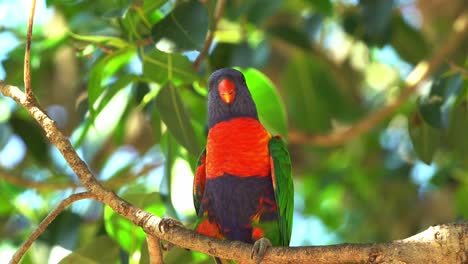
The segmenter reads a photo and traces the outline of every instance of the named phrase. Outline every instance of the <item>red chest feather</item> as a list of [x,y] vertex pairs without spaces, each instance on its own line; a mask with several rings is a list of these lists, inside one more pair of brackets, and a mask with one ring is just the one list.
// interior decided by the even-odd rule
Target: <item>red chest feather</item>
[[233,175],[242,177],[255,176],[269,176],[270,169],[269,158],[268,143],[271,138],[271,136],[258,121],[252,118],[236,118],[231,120],[221,122],[212,127],[209,132],[206,150],[206,171],[207,178],[214,178],[222,175],[226,173]]

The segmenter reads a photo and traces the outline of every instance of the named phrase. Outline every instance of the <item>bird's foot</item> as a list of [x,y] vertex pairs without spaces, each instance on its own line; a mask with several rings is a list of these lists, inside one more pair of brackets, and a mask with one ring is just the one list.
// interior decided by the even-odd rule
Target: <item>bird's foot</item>
[[[179,221],[175,219],[167,217],[163,217],[160,221],[158,225],[158,229],[161,233],[165,233],[166,232],[171,228],[176,227],[174,226],[183,227],[185,226]],[[161,248],[166,251],[167,251],[171,250],[174,246],[175,245],[167,241],[167,244],[163,244],[161,240]]]
[[254,259],[254,255],[256,259],[256,263],[259,264],[263,258],[268,248],[272,247],[272,243],[271,242],[268,238],[262,237],[254,243],[251,253],[251,259]]
[[163,217],[160,221],[158,225],[158,228],[161,233],[165,233],[166,232],[171,228],[176,227],[174,226],[183,227],[185,226],[179,221],[175,219],[168,217]]

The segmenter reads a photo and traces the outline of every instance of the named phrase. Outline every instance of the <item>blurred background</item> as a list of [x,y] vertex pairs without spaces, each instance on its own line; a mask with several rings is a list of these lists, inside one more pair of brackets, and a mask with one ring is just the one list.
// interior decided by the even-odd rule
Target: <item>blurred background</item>
[[[100,181],[123,198],[159,216],[172,216],[191,228],[195,219],[191,191],[195,162],[206,140],[206,84],[211,71],[224,67],[239,67],[244,73],[264,124],[273,134],[280,134],[288,143],[292,161],[295,185],[294,223],[291,246],[378,242],[406,238],[433,225],[468,219],[468,60],[468,44],[466,36],[431,77],[422,82],[416,94],[382,122],[373,123],[371,130],[334,144],[329,141],[316,141],[313,136],[343,131],[397,99],[415,67],[425,67],[434,53],[444,48],[456,25],[457,18],[468,10],[466,0],[361,0],[256,0],[199,1],[87,0],[37,0],[31,60],[33,90],[41,105],[58,124]],[[22,108],[8,98],[0,96],[0,259],[8,259],[48,213],[63,199],[72,193],[84,190],[56,148],[47,141],[41,129]],[[62,213],[33,245],[21,263],[148,263],[143,231],[101,204],[93,201],[79,201]],[[23,84],[24,47],[30,1],[0,1],[0,79],[19,87]],[[176,248],[165,254],[165,263],[211,263],[212,259],[202,254]],[[204,48],[207,35],[214,37],[206,55],[195,62]]]

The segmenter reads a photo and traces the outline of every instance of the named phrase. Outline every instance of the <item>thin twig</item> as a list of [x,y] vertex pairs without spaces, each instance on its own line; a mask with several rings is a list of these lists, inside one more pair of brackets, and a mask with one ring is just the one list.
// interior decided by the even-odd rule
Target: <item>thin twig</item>
[[96,195],[88,192],[81,192],[83,193],[78,193],[70,195],[69,197],[61,201],[59,205],[53,210],[49,214],[39,225],[34,231],[15,253],[12,258],[9,262],[9,264],[14,264],[18,263],[26,252],[30,247],[35,240],[41,235],[55,218],[73,202],[85,199],[93,199],[97,200]]
[[298,131],[291,131],[288,136],[291,143],[305,144],[303,143],[325,146],[334,146],[342,144],[356,137],[369,131],[392,114],[412,96],[418,89],[421,83],[437,71],[451,53],[455,51],[465,37],[468,30],[468,12],[465,12],[453,23],[458,25],[454,32],[438,52],[433,57],[427,66],[425,63],[417,65],[410,76],[418,76],[411,80],[407,80],[408,86],[400,94],[397,99],[386,106],[377,111],[372,113],[365,118],[356,123],[347,129],[325,135],[308,135]]
[[193,66],[194,70],[198,70],[199,67],[201,63],[208,54],[210,48],[213,40],[214,38],[215,31],[217,30],[217,26],[224,12],[225,0],[218,0],[215,12],[214,23],[211,28],[205,41],[203,49],[196,59],[193,63]]
[[[69,189],[84,188],[84,186],[78,182],[66,182],[60,183],[44,182],[36,181],[25,178],[18,175],[12,175],[0,169],[0,178],[16,186],[21,187],[32,189],[41,190],[60,190]],[[129,174],[128,176],[120,177],[114,177],[100,183],[107,188],[114,189],[121,187],[126,184],[135,179],[146,175],[152,170],[162,165],[162,163],[158,163],[156,164],[151,164],[143,167],[142,170],[136,173]]]
[[162,250],[161,252],[160,239],[157,237],[149,234],[148,233],[146,237],[149,255],[149,263],[152,264],[161,264],[163,263]]
[[26,44],[24,62],[24,80],[25,90],[27,98],[33,98],[33,95],[31,85],[30,61],[31,46],[32,40],[32,33],[34,17],[36,2],[36,0],[32,0],[30,14],[28,23],[28,27]]
[[30,189],[43,190],[61,190],[71,188],[75,188],[82,187],[82,186],[78,184],[73,182],[59,183],[39,182],[24,178],[18,175],[11,175],[5,172],[0,170],[0,178],[13,185]]

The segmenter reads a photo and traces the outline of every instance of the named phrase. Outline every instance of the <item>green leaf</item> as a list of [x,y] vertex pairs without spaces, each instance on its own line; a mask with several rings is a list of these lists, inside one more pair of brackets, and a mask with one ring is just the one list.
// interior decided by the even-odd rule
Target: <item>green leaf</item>
[[259,43],[256,47],[252,47],[248,42],[242,42],[237,44],[227,43],[218,43],[210,55],[210,63],[213,68],[218,69],[220,68],[237,67],[245,68],[250,67],[260,67],[265,64],[268,58],[270,52],[270,48],[268,43],[266,41]]
[[364,27],[364,33],[363,40],[370,45],[382,46],[387,43],[391,35],[390,33],[392,13],[394,5],[394,1],[384,0],[360,0],[359,3],[360,8],[361,22]]
[[170,132],[181,145],[186,148],[189,152],[195,156],[198,156],[201,151],[201,148],[196,138],[195,133],[184,105],[183,104],[176,86],[172,82],[168,82],[160,91],[156,99],[156,107],[158,110],[162,119]]
[[466,206],[466,202],[468,199],[468,183],[465,182],[465,183],[459,186],[458,187],[455,195],[456,207],[458,216],[459,215],[463,218],[468,218],[468,207]]
[[319,32],[319,31],[323,24],[324,20],[324,16],[320,14],[314,13],[316,14],[309,15],[305,17],[304,18],[304,30],[307,34],[308,40],[312,40],[316,37]]
[[453,74],[455,75],[442,76],[438,76],[434,79],[429,96],[420,98],[419,105],[419,109],[423,119],[430,125],[436,128],[445,128],[448,126],[449,116],[454,104],[463,91],[462,86],[462,79],[460,74]]
[[422,118],[419,112],[414,114],[408,128],[410,137],[415,151],[418,157],[422,161],[427,164],[431,164],[435,153],[438,149],[441,144],[442,131],[436,128],[431,127],[427,123],[423,122]]
[[455,156],[467,162],[468,152],[468,142],[467,138],[468,132],[468,99],[458,104],[452,111],[450,115],[450,119],[449,124],[447,130],[447,142],[450,148],[455,154]]
[[41,164],[47,164],[49,160],[48,149],[48,142],[43,133],[43,131],[39,125],[28,117],[24,117],[16,114],[10,118],[10,124],[13,130],[13,132],[20,136],[26,145],[27,149],[27,153],[31,155]]
[[247,19],[254,24],[258,25],[278,11],[283,1],[279,0],[251,0],[246,3],[248,9],[247,14]]
[[176,139],[168,131],[162,135],[161,142],[161,149],[164,154],[165,162],[163,176],[160,187],[161,195],[165,203],[167,211],[167,215],[172,216],[176,216],[177,214],[175,209],[172,203],[171,197],[171,193],[173,184],[173,176],[175,164],[178,156],[180,156],[180,150],[181,148],[179,144],[177,144]]
[[[115,241],[126,251],[130,254],[140,249],[142,243],[145,239],[146,235],[142,229],[134,224],[129,220],[121,216],[112,210],[109,206],[105,206],[104,211],[104,222],[105,228],[109,236]],[[134,205],[148,212],[160,217],[164,215],[166,210],[162,201],[158,193],[139,193],[134,190],[130,190],[120,195],[124,199]],[[99,262],[103,264],[108,262]]]
[[285,107],[274,85],[264,74],[257,70],[252,68],[249,68],[242,71],[246,79],[247,84],[254,100],[256,104],[259,117],[263,125],[274,135],[278,134],[286,138],[288,133]]
[[406,23],[401,15],[394,15],[391,22],[392,26],[391,44],[395,49],[398,53],[401,58],[410,63],[415,64],[426,58],[430,53],[430,47],[424,38],[421,32],[407,24]]
[[5,202],[0,203],[0,216],[6,216],[15,211],[16,210],[13,202],[11,202],[25,190],[2,180],[1,182],[0,180],[0,199]]
[[302,53],[298,53],[296,57],[290,61],[282,77],[282,86],[285,91],[288,112],[295,127],[308,132],[324,132],[331,129],[331,118],[347,120],[352,119],[356,114],[359,109],[352,107],[349,97],[345,97],[339,89],[336,82],[330,73],[331,69],[324,64],[318,59]]
[[102,36],[82,35],[76,34],[72,32],[69,32],[69,35],[73,38],[77,40],[86,42],[91,43],[118,48],[118,49],[122,49],[127,48],[130,44],[124,40],[120,38],[111,36]]
[[117,93],[118,92],[126,87],[130,84],[135,82],[139,80],[140,77],[134,74],[127,74],[120,76],[116,81],[109,85],[108,89],[105,90],[103,95],[102,100],[100,100],[98,105],[96,108],[96,112],[98,113],[107,106],[107,105],[111,100]]
[[74,263],[90,264],[103,263],[116,263],[119,259],[119,249],[117,245],[110,238],[106,236],[99,236],[86,245],[78,249],[60,261],[59,263],[63,264]]
[[282,24],[278,25],[270,26],[267,30],[269,34],[279,38],[289,43],[305,50],[310,50],[310,45],[309,40],[305,32],[299,30],[295,28],[288,25]]
[[150,122],[153,134],[155,139],[155,143],[159,143],[161,141],[162,133],[162,129],[161,124],[162,124],[160,115],[156,108],[157,107],[153,104],[151,104],[148,108],[148,110],[150,118]]
[[332,4],[330,0],[307,0],[308,3],[314,7],[316,11],[320,12],[322,14],[327,16],[331,16],[333,12],[333,8]]
[[166,83],[168,79],[168,72],[169,68],[168,61],[168,56],[171,56],[172,64],[171,73],[172,71],[172,80],[176,83],[190,83],[198,79],[199,77],[193,70],[192,65],[186,57],[179,54],[168,54],[161,52],[157,50],[154,50],[149,53],[143,55],[143,76],[147,79],[159,84],[162,85]]
[[[177,247],[175,247],[168,252],[164,259],[165,263],[201,263],[201,261],[195,261],[193,256],[192,253],[194,251],[189,251],[185,249]],[[211,258],[205,257],[205,263],[213,263],[213,258]]]
[[[12,133],[12,131],[9,125],[5,124],[7,123],[0,122],[0,151],[3,149],[8,142]],[[4,112],[9,111],[9,108],[7,111],[5,108]],[[0,104],[1,106],[1,102],[0,100]],[[10,114],[8,113],[7,113],[8,115]],[[1,108],[0,110],[2,110]]]
[[78,241],[80,228],[83,218],[78,215],[67,210],[58,215],[46,230],[41,238],[48,243],[52,245],[59,245],[65,248],[75,248]]
[[94,108],[94,104],[102,93],[103,86],[103,82],[105,78],[109,77],[113,74],[130,60],[135,54],[135,49],[122,49],[120,50],[106,55],[100,58],[97,62],[92,68],[90,74],[88,84],[88,95],[89,107],[92,114],[95,114]]
[[104,109],[111,100],[120,90],[125,88],[129,84],[138,80],[139,76],[131,74],[124,75],[109,86],[104,92],[104,94],[98,105],[94,111],[96,114],[90,116],[87,120],[83,122],[83,129],[79,131],[75,142],[74,143],[74,147],[79,147],[83,141],[89,130],[94,123],[96,118],[100,112]]
[[191,1],[181,3],[167,16],[161,21],[154,25],[152,29],[152,37],[155,42],[158,49],[165,52],[180,52],[188,50],[202,50],[206,34],[208,30],[209,18],[206,8],[200,1],[194,0],[189,0]]

